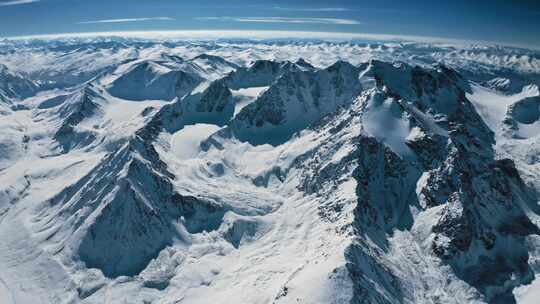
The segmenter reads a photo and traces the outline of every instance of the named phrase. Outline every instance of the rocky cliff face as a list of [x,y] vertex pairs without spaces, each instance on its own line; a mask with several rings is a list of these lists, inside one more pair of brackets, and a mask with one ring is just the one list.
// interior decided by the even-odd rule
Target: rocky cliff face
[[25,77],[17,73],[11,71],[4,65],[0,64],[0,100],[7,102],[12,99],[20,99],[28,97],[34,95],[38,90],[38,85],[32,81],[29,80]]
[[[337,163],[325,160],[327,153],[335,153],[343,143],[334,143],[331,150],[326,144],[309,152],[302,170],[309,170],[302,189],[327,197],[339,187],[340,177],[350,175],[355,179],[357,204],[354,210],[353,228],[355,239],[346,252],[347,268],[354,283],[354,303],[407,303],[411,290],[401,281],[399,269],[404,265],[396,265],[390,253],[397,244],[394,235],[398,231],[410,231],[424,236],[420,246],[424,254],[436,256],[442,264],[447,264],[456,276],[478,290],[487,302],[513,301],[512,289],[533,279],[533,273],[528,263],[526,236],[538,234],[539,230],[527,216],[523,207],[536,203],[534,193],[522,181],[512,161],[508,159],[497,159],[493,150],[494,134],[484,123],[467,97],[468,83],[456,72],[444,66],[425,69],[400,63],[392,64],[374,61],[367,64],[361,74],[360,81],[366,85],[373,79],[373,86],[365,90],[339,117],[339,126],[332,120],[324,119],[312,125],[321,133],[360,129],[360,133],[350,140],[348,153]],[[336,203],[329,203],[320,210],[324,217],[335,220],[343,207]],[[423,213],[432,213],[429,225],[423,224]],[[315,154],[318,161],[311,160]]]
[[85,120],[90,120],[96,116],[104,115],[103,106],[108,102],[101,95],[97,88],[89,84],[73,94],[67,97],[56,113],[60,121],[60,125],[55,133],[53,137],[60,145],[63,151],[68,151],[73,148],[78,147],[83,147],[89,144],[96,139],[96,132],[90,128],[81,128],[80,125]]
[[[539,232],[525,214],[522,206],[532,203],[529,191],[520,178],[511,159],[496,160],[493,151],[494,135],[479,117],[471,103],[465,97],[465,81],[455,72],[441,65],[432,71],[401,66],[393,66],[372,62],[372,71],[378,87],[386,91],[387,96],[399,104],[403,116],[407,117],[416,134],[406,137],[406,144],[413,151],[412,155],[395,153],[372,138],[361,139],[362,151],[355,177],[358,182],[359,203],[356,209],[357,225],[359,233],[369,232],[378,227],[383,230],[402,229],[411,225],[409,207],[418,204],[420,209],[441,208],[441,216],[431,230],[432,235],[431,248],[434,254],[450,265],[458,276],[484,294],[489,302],[513,298],[511,291],[513,287],[530,281],[533,276],[527,262],[528,258],[524,237]],[[389,75],[398,75],[403,79],[395,80]],[[383,242],[379,248],[385,249]]]
[[229,121],[233,114],[234,110],[234,106],[231,93],[223,80],[217,80],[210,83],[205,83],[195,92],[171,104],[165,106],[154,116],[150,125],[154,126],[158,126],[172,133],[182,128],[186,125],[201,123],[207,123],[223,125]]
[[338,62],[325,69],[316,71],[295,69],[286,72],[275,81],[256,101],[242,109],[232,122],[231,126],[235,135],[239,138],[256,144],[265,143],[277,144],[286,139],[294,133],[307,127],[324,116],[335,111],[341,106],[351,103],[361,90],[361,85],[359,81],[359,69],[345,62]]
[[168,170],[166,165],[159,157],[148,137],[148,130],[142,129],[133,138],[117,151],[108,155],[90,172],[50,200],[42,215],[43,220],[37,223],[41,230],[48,232],[47,241],[72,250],[75,258],[83,262],[86,267],[100,269],[107,277],[115,277],[123,275],[131,276],[139,274],[159,252],[174,241],[188,242],[187,233],[216,229],[213,218],[221,218],[225,212],[210,203],[176,193],[171,182],[174,177]]
[[281,62],[265,60],[257,60],[248,67],[241,67],[230,73],[225,79],[229,87],[232,89],[267,86],[269,85],[284,74],[288,72],[313,71],[315,70],[313,66],[303,60],[295,63],[291,62]]

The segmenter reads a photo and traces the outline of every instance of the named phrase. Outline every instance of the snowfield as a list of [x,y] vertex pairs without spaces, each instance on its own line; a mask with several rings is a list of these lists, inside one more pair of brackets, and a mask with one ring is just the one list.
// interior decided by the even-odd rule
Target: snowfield
[[186,126],[182,129],[172,135],[171,149],[171,153],[180,159],[185,160],[199,156],[200,151],[199,147],[200,147],[201,142],[220,129],[220,127],[215,125],[207,124],[196,124]]
[[540,264],[540,52],[497,46],[387,42],[299,40],[233,40],[197,41],[110,37],[49,39],[0,40],[0,303],[333,303],[539,303]]

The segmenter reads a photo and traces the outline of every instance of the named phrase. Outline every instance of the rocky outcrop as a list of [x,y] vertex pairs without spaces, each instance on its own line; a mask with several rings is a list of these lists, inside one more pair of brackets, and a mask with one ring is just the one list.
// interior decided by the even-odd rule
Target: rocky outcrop
[[254,144],[268,143],[276,145],[285,141],[294,133],[307,127],[326,115],[335,111],[341,106],[352,102],[354,98],[358,96],[361,90],[359,79],[359,69],[345,62],[338,62],[325,69],[316,71],[306,70],[294,70],[285,73],[280,77],[263,93],[251,104],[242,109],[231,123],[231,127],[236,137]]
[[107,103],[96,88],[92,84],[88,84],[77,92],[67,98],[59,109],[57,115],[61,119],[61,123],[57,130],[54,134],[53,139],[59,143],[62,151],[66,152],[76,147],[82,147],[87,145],[96,139],[95,131],[90,128],[82,128],[78,126],[84,121],[103,114],[102,106]]
[[160,159],[151,142],[144,139],[148,130],[141,130],[137,135],[118,150],[106,156],[97,167],[48,202],[50,206],[41,217],[43,221],[37,224],[45,231],[49,231],[48,242],[62,243],[73,251],[73,255],[88,267],[100,269],[107,277],[115,277],[123,275],[131,276],[140,273],[159,252],[175,240],[187,242],[186,234],[217,229],[225,211],[209,202],[176,193],[171,182],[174,177]]
[[224,78],[230,88],[235,89],[254,87],[268,86],[280,77],[286,73],[305,71],[313,71],[316,69],[308,63],[302,60],[294,63],[288,61],[282,62],[266,60],[257,60],[248,67],[241,67],[228,75]]
[[[466,84],[457,73],[445,67],[439,66],[432,70],[398,64],[371,62],[367,76],[375,78],[378,88],[401,105],[402,116],[409,120],[411,129],[418,128],[407,137],[407,144],[413,152],[414,157],[391,150],[392,144],[383,145],[385,139],[362,136],[359,140],[361,146],[357,168],[354,174],[357,184],[358,205],[355,210],[355,230],[360,239],[368,238],[369,242],[377,244],[377,250],[386,251],[386,235],[391,234],[393,229],[408,229],[415,218],[409,213],[410,207],[426,209],[443,206],[441,216],[431,228],[432,237],[431,250],[444,263],[450,265],[457,276],[480,291],[488,302],[503,298],[513,302],[512,287],[529,282],[533,276],[528,264],[528,255],[524,237],[531,234],[538,234],[539,230],[527,217],[522,207],[531,203],[527,188],[522,182],[511,160],[495,160],[493,149],[494,139],[493,134],[483,122],[471,104],[465,97]],[[355,242],[350,249],[352,259],[349,269],[353,276],[362,271],[353,268],[358,264],[359,247]],[[361,279],[357,283],[355,301],[361,304],[366,288]],[[376,301],[384,303],[392,303],[400,299],[395,297]],[[390,284],[386,291],[393,295],[399,288]],[[364,116],[373,108],[364,108]]]
[[16,99],[22,99],[33,95],[39,90],[39,86],[22,75],[9,70],[5,65],[0,64],[0,103],[3,99],[4,102],[12,101]]
[[217,80],[206,84],[200,91],[194,92],[184,98],[163,107],[152,119],[149,125],[152,127],[162,128],[172,133],[180,129],[189,124],[204,123],[208,123],[220,125],[224,125],[232,118],[234,111],[234,107],[232,95],[224,80]]

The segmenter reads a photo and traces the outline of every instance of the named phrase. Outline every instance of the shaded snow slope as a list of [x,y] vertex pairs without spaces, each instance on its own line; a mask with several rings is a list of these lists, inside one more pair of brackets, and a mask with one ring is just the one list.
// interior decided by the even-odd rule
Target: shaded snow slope
[[182,97],[193,89],[202,80],[196,75],[187,73],[183,71],[177,71],[173,70],[154,62],[149,61],[133,64],[126,72],[122,66],[115,73],[121,73],[120,76],[111,82],[108,87],[108,91],[114,96],[130,100],[171,100],[177,97]]
[[0,105],[5,104],[9,105],[13,99],[22,99],[34,95],[38,90],[38,85],[24,77],[24,76],[9,70],[4,64],[0,64]]

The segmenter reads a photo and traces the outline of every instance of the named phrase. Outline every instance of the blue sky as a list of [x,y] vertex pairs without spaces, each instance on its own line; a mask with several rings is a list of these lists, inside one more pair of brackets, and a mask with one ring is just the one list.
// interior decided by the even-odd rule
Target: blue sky
[[254,31],[258,30],[336,32],[424,36],[494,42],[540,48],[540,1],[464,0],[446,1],[395,1],[381,0],[377,1],[349,0],[326,1],[314,0],[281,1],[239,0],[155,1],[129,0],[0,0],[0,37],[65,33],[122,31],[195,30],[237,30]]

